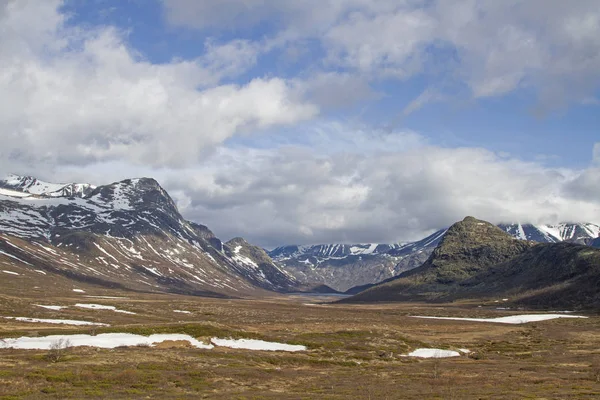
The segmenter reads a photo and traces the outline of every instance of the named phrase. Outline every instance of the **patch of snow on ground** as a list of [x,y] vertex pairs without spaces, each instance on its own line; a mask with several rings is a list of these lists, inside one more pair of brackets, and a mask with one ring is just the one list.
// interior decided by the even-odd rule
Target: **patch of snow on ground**
[[139,335],[124,333],[107,333],[94,336],[82,334],[76,335],[56,335],[41,337],[25,337],[6,339],[0,340],[0,348],[31,349],[49,350],[52,344],[62,340],[68,341],[71,347],[86,346],[105,348],[115,348],[121,346],[152,345],[166,341],[188,341],[193,347],[204,349],[212,349],[213,345],[207,345],[199,341],[188,335],[180,334],[159,334],[148,336],[149,337]]
[[42,323],[54,324],[77,325],[85,325],[106,326],[110,326],[107,324],[90,322],[86,321],[73,320],[51,319],[43,319],[23,317],[2,317],[8,319],[12,319],[23,322]]
[[3,270],[3,272],[7,274],[19,276],[20,274],[17,273],[12,271]]
[[408,354],[409,357],[430,358],[438,358],[459,357],[461,354],[455,351],[438,349],[430,349],[420,348]]
[[193,314],[189,311],[179,310],[173,310],[173,312],[178,313],[189,314]]
[[77,307],[89,309],[100,310],[108,310],[120,313],[131,314],[136,314],[133,312],[116,309],[116,307],[96,304],[84,304],[78,303],[74,305]]
[[73,292],[81,293],[85,293],[85,291],[80,289],[72,289]]
[[464,321],[481,322],[486,322],[510,324],[522,324],[530,322],[535,322],[561,318],[589,318],[584,316],[580,316],[556,314],[532,314],[528,315],[517,315],[493,318],[471,318],[449,317],[416,316],[411,317],[417,318]]
[[250,339],[226,339],[212,338],[211,343],[217,346],[226,347],[237,349],[257,350],[272,351],[287,351],[289,352],[306,351],[306,347],[302,345],[293,345]]
[[65,308],[69,308],[67,306],[63,306],[45,305],[36,305],[36,306],[51,310],[58,311],[59,311]]

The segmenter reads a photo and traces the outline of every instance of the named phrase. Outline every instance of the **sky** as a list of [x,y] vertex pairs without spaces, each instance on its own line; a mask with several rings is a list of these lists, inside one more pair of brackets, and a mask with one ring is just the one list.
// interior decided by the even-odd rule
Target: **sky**
[[268,248],[286,244],[401,242],[417,239],[470,215],[497,223],[600,222],[600,9],[596,0],[454,0],[95,0],[0,0],[0,173],[28,174],[53,182],[88,182],[99,185],[133,177],[154,177],[169,192],[186,218],[209,226],[222,240],[238,236]]

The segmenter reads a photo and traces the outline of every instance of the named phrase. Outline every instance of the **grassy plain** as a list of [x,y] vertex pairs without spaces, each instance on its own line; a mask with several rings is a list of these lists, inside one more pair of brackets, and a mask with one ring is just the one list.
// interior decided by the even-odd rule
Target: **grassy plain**
[[[106,349],[83,347],[69,348],[57,363],[48,357],[48,351],[0,349],[0,400],[19,399],[184,399],[188,398],[235,399],[543,399],[600,398],[600,318],[591,314],[589,319],[562,319],[518,325],[420,319],[409,317],[413,315],[479,317],[491,317],[527,312],[522,310],[496,310],[497,304],[470,303],[435,305],[405,303],[372,305],[318,304],[332,299],[288,296],[249,300],[209,299],[196,297],[87,290],[87,294],[38,291],[26,296],[16,293],[0,295],[0,316],[20,316],[42,318],[79,319],[108,323],[111,327],[93,328],[29,323],[0,319],[0,338],[68,333],[130,332],[143,334],[160,333],[186,333],[203,340],[215,337],[253,338],[307,345],[309,351],[296,353],[237,350],[217,347],[211,350],[195,349],[182,342],[166,342],[159,346]],[[417,359],[402,356],[412,350],[424,347],[456,350],[463,348],[471,350],[469,355],[444,359]],[[103,310],[90,310],[73,307],[74,303],[99,303],[138,313],[132,315]],[[34,304],[70,306],[60,311],[45,310]],[[125,297],[120,299],[90,298],[84,295],[103,295]],[[192,314],[174,313],[185,309]]]

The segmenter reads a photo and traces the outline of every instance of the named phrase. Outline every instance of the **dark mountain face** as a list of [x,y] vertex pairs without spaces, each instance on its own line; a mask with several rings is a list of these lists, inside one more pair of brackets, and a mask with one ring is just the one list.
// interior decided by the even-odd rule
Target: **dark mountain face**
[[[17,191],[16,196],[5,190],[0,196],[0,230],[9,252],[0,257],[8,257],[18,250],[24,252],[29,264],[43,267],[47,270],[75,276],[79,279],[97,279],[136,289],[175,291],[184,293],[242,295],[259,292],[263,289],[280,291],[293,290],[295,281],[272,263],[266,254],[252,251],[243,258],[222,243],[207,227],[184,220],[167,192],[153,178],[130,179],[94,188],[81,197],[59,196],[55,191],[30,194],[24,191],[33,187],[29,178],[20,180],[13,177],[10,182],[25,181],[24,185],[10,189]],[[35,185],[52,190],[61,185]],[[11,247],[17,237],[20,246]],[[33,252],[38,256],[32,258],[26,255]]]
[[600,308],[600,250],[586,246],[565,242],[552,244],[539,244],[507,262],[493,266],[470,278],[462,283],[463,296],[483,296],[496,295],[510,298],[514,302],[532,307],[576,309],[581,308]]
[[593,247],[598,248],[600,248],[600,237],[592,241],[590,245]]

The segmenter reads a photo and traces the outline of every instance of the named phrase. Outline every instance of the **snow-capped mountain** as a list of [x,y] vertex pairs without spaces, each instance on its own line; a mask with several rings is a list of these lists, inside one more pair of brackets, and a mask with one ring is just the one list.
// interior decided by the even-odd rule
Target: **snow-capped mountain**
[[[278,267],[253,258],[254,253],[241,255],[241,250],[222,243],[207,227],[187,221],[179,214],[175,204],[168,194],[155,180],[147,178],[130,179],[98,187],[77,184],[57,185],[42,183],[34,178],[13,176],[4,182],[4,187],[0,193],[0,263],[18,264],[27,273],[43,272],[57,274],[81,281],[91,281],[104,285],[118,285],[133,289],[169,291],[194,294],[243,295],[264,289],[282,291],[294,289],[297,282]],[[243,247],[252,247],[246,242]]]
[[[85,183],[61,183],[57,184],[42,181],[30,176],[21,176],[9,174],[6,178],[0,181],[0,189],[10,190],[14,192],[18,192],[24,194],[19,197],[25,197],[28,195],[36,195],[48,197],[84,197],[96,188],[95,186]],[[5,191],[4,194],[15,195],[14,193],[9,193]],[[1,190],[0,194],[3,194]]]
[[353,245],[339,244],[329,244],[309,246],[285,246],[274,249],[268,253],[273,260],[300,281],[311,286],[325,285],[342,292],[354,287],[377,283],[395,276],[403,272],[417,267],[422,264],[437,245],[445,233],[445,229],[437,232],[420,241],[402,244],[357,244]]
[[545,243],[569,242],[583,244],[588,244],[600,235],[600,226],[592,223],[562,223],[554,225],[549,225],[541,224],[537,225],[529,224],[503,224],[497,225],[502,229],[513,236],[519,239]]

